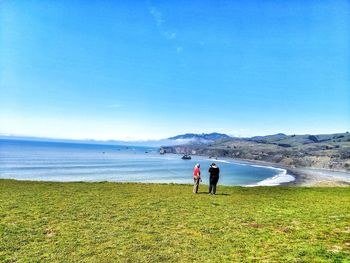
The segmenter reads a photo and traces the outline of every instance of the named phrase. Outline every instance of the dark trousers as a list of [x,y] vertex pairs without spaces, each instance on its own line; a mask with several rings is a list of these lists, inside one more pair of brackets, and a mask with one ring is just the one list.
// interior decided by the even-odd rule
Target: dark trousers
[[211,193],[216,194],[216,187],[219,177],[217,176],[210,176],[209,185],[209,193]]

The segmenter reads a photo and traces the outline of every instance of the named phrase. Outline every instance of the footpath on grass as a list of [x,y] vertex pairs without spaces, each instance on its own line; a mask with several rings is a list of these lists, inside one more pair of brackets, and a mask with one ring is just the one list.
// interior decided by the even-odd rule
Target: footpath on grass
[[139,184],[125,183],[61,183],[0,180],[0,262],[56,261],[63,262],[81,261],[94,262],[120,261],[125,262],[175,262],[184,261],[213,262],[247,262],[251,261],[274,262],[350,262],[350,188],[257,187],[253,188],[237,187],[218,187],[218,195],[212,196],[207,194],[207,186],[201,186],[199,195],[192,194],[192,185]]

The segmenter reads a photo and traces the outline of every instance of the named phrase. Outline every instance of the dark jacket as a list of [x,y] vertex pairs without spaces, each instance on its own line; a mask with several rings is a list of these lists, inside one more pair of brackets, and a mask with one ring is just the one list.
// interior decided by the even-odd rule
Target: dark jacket
[[219,178],[220,169],[218,167],[214,166],[210,166],[209,170],[208,171],[210,174],[210,182],[216,184]]

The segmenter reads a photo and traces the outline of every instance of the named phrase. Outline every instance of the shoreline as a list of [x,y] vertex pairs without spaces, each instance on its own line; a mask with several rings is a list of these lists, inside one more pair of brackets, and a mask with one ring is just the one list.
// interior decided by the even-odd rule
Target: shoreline
[[[337,186],[346,187],[350,187],[350,172],[334,170],[306,167],[290,167],[286,165],[262,161],[256,160],[238,159],[226,157],[218,158],[208,158],[208,156],[202,155],[193,155],[203,160],[207,160],[242,165],[246,165],[259,167],[263,167],[269,169],[277,170],[277,174],[257,182],[245,185],[235,185],[237,186],[248,187],[269,186],[273,186],[318,187],[333,187]],[[28,180],[30,181],[53,182],[65,182],[60,180]],[[1,179],[5,179],[21,181],[29,181],[26,179],[4,178],[0,178]],[[162,184],[166,182],[134,182],[137,183],[151,183]],[[98,180],[89,180],[84,182],[102,182],[107,180],[100,181]],[[109,182],[126,183],[130,183],[126,181],[111,181]],[[81,180],[66,181],[69,182],[82,182]],[[165,184],[183,184],[173,182]]]
[[[231,164],[242,165],[247,165],[257,167],[266,168],[279,171],[279,173],[275,175],[262,180],[255,183],[245,185],[241,185],[239,186],[247,187],[268,186],[275,186],[287,184],[295,181],[296,180],[296,176],[288,171],[285,167],[277,167],[272,164],[268,163],[264,163],[252,162],[244,160],[240,160],[238,161],[235,159],[225,158],[221,158],[223,159],[215,159],[216,162],[233,163]],[[208,159],[206,160],[210,160],[212,159]]]
[[255,160],[240,159],[226,158],[222,158],[222,160],[226,160],[244,164],[264,166],[265,167],[272,167],[276,169],[282,169],[286,170],[287,175],[293,176],[295,180],[287,182],[283,182],[277,185],[286,186],[291,186],[314,187],[329,187],[340,186],[345,187],[350,186],[350,172],[317,168],[305,167],[290,167],[285,165],[274,163]]
[[[242,161],[234,160],[228,160],[239,163],[243,165],[257,165],[268,168],[285,170],[283,172],[253,184],[243,185],[230,185],[218,184],[227,187],[271,187],[280,186],[303,187],[350,187],[350,173],[339,171],[334,171],[310,168],[292,168],[281,165],[276,165],[272,163],[259,163],[248,161],[240,162]],[[5,180],[36,182],[59,183],[101,183],[105,182],[121,184],[149,184],[172,185],[174,184],[179,185],[191,185],[193,184],[181,183],[151,182],[117,181],[110,181],[106,180],[100,181],[83,181],[79,180],[75,181],[62,181],[40,180],[17,179],[11,178],[0,178],[0,181]]]
[[284,186],[317,187],[350,187],[350,172],[317,168],[307,167],[292,167],[276,163],[254,160],[224,157],[219,158],[217,159],[213,158],[209,158],[204,155],[192,155],[194,156],[203,157],[209,160],[218,161],[224,161],[249,165],[256,165],[266,167],[270,167],[274,169],[282,169],[286,170],[286,175],[294,177],[294,180],[287,182],[282,182],[278,184],[268,185],[259,185],[259,183],[273,178],[278,176],[278,175],[268,178],[257,183],[253,185],[247,185],[247,187],[266,186]]

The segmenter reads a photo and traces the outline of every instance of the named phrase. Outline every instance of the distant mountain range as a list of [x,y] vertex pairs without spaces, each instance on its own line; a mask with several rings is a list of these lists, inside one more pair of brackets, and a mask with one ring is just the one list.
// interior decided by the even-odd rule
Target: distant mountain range
[[201,145],[218,144],[233,141],[240,141],[253,142],[263,144],[273,144],[284,147],[291,147],[305,144],[330,141],[332,140],[339,139],[343,140],[348,138],[348,133],[338,134],[314,135],[288,135],[281,133],[271,135],[248,137],[244,138],[240,137],[233,137],[223,133],[212,132],[214,133],[203,133],[201,134],[189,133],[178,135],[164,139],[158,140],[145,140],[133,141],[111,140],[83,140],[61,139],[21,136],[14,136],[0,135],[0,139],[15,140],[40,141],[70,143],[97,144],[117,145],[136,146],[149,146],[153,147],[183,145]]

